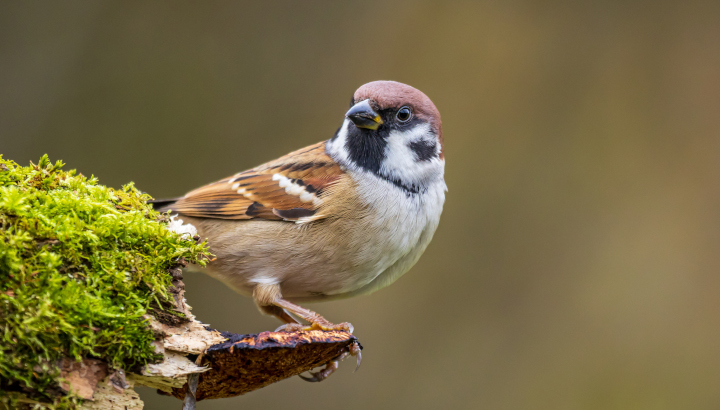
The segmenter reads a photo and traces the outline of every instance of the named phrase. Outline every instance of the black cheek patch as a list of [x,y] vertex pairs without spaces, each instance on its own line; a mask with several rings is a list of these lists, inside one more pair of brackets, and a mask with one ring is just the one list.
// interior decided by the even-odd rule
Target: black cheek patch
[[422,161],[429,161],[437,156],[436,151],[437,146],[435,142],[423,140],[413,141],[408,144],[408,147],[417,155],[417,160]]

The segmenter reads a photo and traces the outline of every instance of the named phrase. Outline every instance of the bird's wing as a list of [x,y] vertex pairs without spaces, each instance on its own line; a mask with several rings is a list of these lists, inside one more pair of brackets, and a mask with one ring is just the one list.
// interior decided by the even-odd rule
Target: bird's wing
[[256,218],[302,222],[307,222],[327,217],[321,210],[333,186],[346,176],[337,163],[325,153],[325,141],[294,152],[255,168],[245,171],[192,191],[170,206],[173,212],[195,217],[242,220]]

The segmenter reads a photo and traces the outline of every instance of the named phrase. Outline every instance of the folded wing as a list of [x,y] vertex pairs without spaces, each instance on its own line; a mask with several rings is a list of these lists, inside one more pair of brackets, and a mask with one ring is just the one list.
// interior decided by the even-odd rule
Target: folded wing
[[338,165],[325,153],[325,143],[322,142],[291,153],[278,159],[197,189],[187,194],[170,207],[173,212],[195,217],[243,220],[256,218],[302,222],[308,222],[326,217],[322,211],[333,186],[346,176]]

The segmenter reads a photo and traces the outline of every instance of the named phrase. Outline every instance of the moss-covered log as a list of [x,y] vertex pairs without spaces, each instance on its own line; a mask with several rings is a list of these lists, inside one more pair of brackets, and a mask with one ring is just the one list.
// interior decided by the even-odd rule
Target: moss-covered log
[[45,155],[38,163],[23,167],[0,156],[0,409],[38,406],[54,408],[121,409],[141,409],[143,403],[132,388],[135,384],[149,386],[182,399],[186,395],[188,378],[200,374],[196,396],[198,400],[238,395],[329,362],[358,343],[349,333],[310,331],[291,334],[266,332],[256,335],[234,335],[211,330],[193,317],[183,295],[182,268],[189,263],[204,265],[211,256],[199,238],[169,228],[171,217],[154,211],[146,202],[150,198],[129,184],[118,191],[98,184],[96,178],[87,178],[72,171],[62,171],[62,162],[51,163]]

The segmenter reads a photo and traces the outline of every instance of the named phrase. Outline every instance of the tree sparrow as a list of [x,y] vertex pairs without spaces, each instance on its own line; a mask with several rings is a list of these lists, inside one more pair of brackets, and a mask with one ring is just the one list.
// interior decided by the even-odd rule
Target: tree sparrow
[[445,197],[443,138],[440,114],[429,98],[419,90],[399,82],[377,81],[363,85],[355,92],[343,123],[332,138],[288,154],[278,159],[197,189],[180,198],[155,203],[164,211],[171,210],[196,227],[200,237],[206,237],[216,258],[208,267],[209,274],[239,293],[252,296],[260,310],[285,322],[285,330],[301,327],[291,313],[308,322],[313,329],[354,331],[350,323],[332,324],[321,316],[292,302],[328,300],[369,293],[391,284],[414,265],[429,243],[438,225]]

